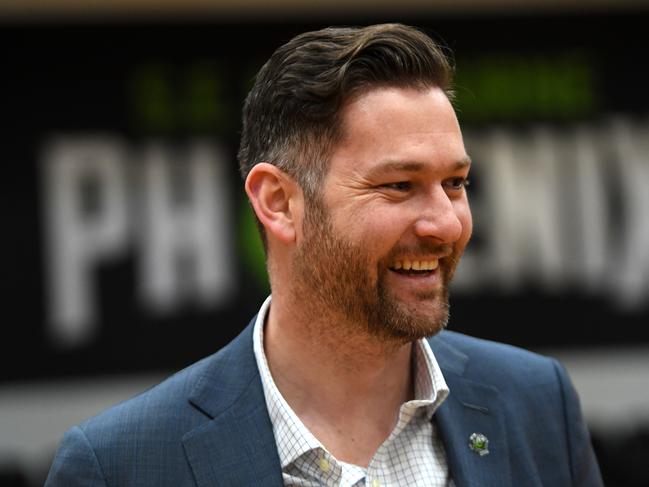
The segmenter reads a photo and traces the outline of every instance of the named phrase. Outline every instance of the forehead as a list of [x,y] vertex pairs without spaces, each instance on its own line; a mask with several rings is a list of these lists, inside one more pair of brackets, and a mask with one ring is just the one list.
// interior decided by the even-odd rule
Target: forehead
[[458,122],[451,104],[444,92],[438,88],[415,89],[411,88],[377,88],[357,96],[346,104],[342,111],[342,137],[339,144],[333,149],[331,169],[351,164],[348,168],[358,171],[386,160],[397,162],[439,166],[447,163],[454,164],[467,158]]
[[[377,117],[391,117],[406,111],[412,116],[416,117],[430,113],[431,108],[438,112],[444,112],[449,111],[454,113],[451,103],[443,90],[437,87],[402,87],[378,86],[358,93],[347,101],[342,109],[343,119],[354,122],[369,122],[368,117],[373,119]],[[454,122],[455,126],[458,122],[453,115]]]

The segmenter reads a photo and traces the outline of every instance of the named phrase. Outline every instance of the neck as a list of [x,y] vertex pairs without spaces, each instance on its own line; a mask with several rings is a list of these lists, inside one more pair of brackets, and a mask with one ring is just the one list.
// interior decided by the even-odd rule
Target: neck
[[366,466],[376,450],[387,437],[396,423],[400,406],[413,396],[411,365],[412,344],[387,342],[368,335],[364,329],[354,329],[352,324],[342,323],[343,318],[327,313],[310,313],[306,316],[293,308],[290,312],[274,295],[264,334],[264,346],[272,375],[278,388],[287,402],[310,431],[340,460]]

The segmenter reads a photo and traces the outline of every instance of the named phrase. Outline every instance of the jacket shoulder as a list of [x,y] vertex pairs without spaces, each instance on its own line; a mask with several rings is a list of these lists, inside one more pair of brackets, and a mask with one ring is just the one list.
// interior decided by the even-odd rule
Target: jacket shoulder
[[[180,434],[200,422],[212,417],[236,398],[238,388],[244,387],[246,382],[255,376],[256,366],[252,349],[252,329],[249,325],[240,335],[219,351],[194,363],[144,392],[114,406],[82,423],[80,427],[86,434],[104,430],[120,430],[137,425],[138,429],[152,425],[152,432],[168,432]],[[212,407],[202,408],[202,402],[191,400],[200,395],[209,396]]]
[[187,399],[196,383],[200,380],[205,371],[215,360],[215,354],[201,360],[176,373],[148,389],[99,413],[83,422],[79,426],[87,435],[109,429],[116,430],[128,429],[128,424],[145,424],[149,421],[164,423],[168,420],[181,426],[182,420],[179,425],[177,420],[190,419],[194,414],[194,409],[189,407]]
[[119,485],[188,485],[191,475],[184,460],[181,439],[185,433],[206,420],[205,416],[188,404],[187,395],[213,356],[199,362],[176,374],[141,394],[120,403],[90,418],[67,431],[58,448],[45,485],[49,487],[91,485],[96,486]]
[[189,433],[206,424],[217,414],[231,405],[254,377],[251,333],[248,326],[242,334],[221,350],[191,365],[144,392],[118,404],[86,420],[66,433],[55,456],[46,485],[50,487],[81,485],[78,478],[98,480],[87,485],[193,485],[192,476],[184,451],[183,440]]

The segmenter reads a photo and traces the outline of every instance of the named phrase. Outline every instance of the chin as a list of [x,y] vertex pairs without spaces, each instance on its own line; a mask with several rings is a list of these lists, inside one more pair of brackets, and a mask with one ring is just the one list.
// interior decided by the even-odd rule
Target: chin
[[449,317],[448,302],[438,297],[434,303],[428,303],[424,306],[415,306],[404,303],[391,303],[386,306],[382,306],[383,316],[375,323],[376,327],[374,331],[385,338],[402,342],[408,342],[435,335],[446,327]]

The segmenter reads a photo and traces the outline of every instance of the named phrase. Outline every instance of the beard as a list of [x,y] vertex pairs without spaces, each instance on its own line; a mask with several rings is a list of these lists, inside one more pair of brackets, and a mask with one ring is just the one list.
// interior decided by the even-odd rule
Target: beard
[[[303,229],[304,240],[297,250],[292,265],[295,278],[294,297],[311,315],[312,321],[326,317],[345,322],[352,333],[363,331],[382,341],[405,343],[435,334],[445,328],[449,317],[448,286],[460,256],[454,254],[440,261],[442,284],[438,289],[414,295],[415,301],[409,304],[398,298],[386,284],[390,264],[396,256],[449,253],[451,249],[446,245],[435,244],[427,240],[422,240],[414,247],[397,246],[377,262],[376,278],[373,282],[371,270],[372,260],[364,247],[346,239],[335,231],[329,214],[321,202],[312,200],[307,204]],[[420,303],[425,303],[425,312],[418,308]]]

